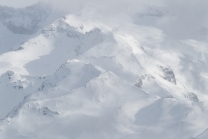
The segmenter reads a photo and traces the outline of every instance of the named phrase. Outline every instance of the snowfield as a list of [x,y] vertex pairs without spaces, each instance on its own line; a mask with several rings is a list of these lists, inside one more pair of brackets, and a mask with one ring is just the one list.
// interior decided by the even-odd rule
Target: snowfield
[[208,139],[208,133],[208,47],[206,29],[195,32],[187,38],[175,38],[168,28],[156,24],[169,13],[166,9],[147,5],[145,11],[139,11],[127,17],[119,13],[117,18],[114,14],[107,18],[101,9],[90,9],[92,5],[84,7],[79,14],[56,12],[51,5],[41,2],[34,5],[19,9],[12,8],[0,5],[0,113],[0,139],[7,139],[177,139]]

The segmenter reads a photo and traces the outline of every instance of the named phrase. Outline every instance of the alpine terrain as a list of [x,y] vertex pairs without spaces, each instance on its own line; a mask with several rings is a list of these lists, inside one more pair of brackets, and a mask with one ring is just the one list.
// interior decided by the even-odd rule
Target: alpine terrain
[[[189,8],[183,13],[179,5],[174,5],[171,9],[169,5],[145,4],[124,1],[113,1],[106,4],[99,2],[85,2],[78,6],[73,3],[67,8],[58,9],[55,5],[43,2],[21,8],[16,8],[5,6],[0,6],[0,139],[208,139],[208,134],[208,26],[207,22],[198,24],[189,17],[185,17],[185,12],[192,14]],[[197,11],[194,15],[201,16]],[[70,10],[72,7],[77,10]]]

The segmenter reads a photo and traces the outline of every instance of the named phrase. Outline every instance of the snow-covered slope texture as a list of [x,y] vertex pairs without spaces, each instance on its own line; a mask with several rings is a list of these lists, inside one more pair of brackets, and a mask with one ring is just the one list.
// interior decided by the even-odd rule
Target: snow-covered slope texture
[[[186,37],[174,37],[173,32],[159,24],[171,11],[164,7],[150,6],[144,6],[145,10],[124,14],[119,12],[106,15],[102,8],[95,4],[83,6],[81,11],[75,14],[72,13],[57,17],[47,4],[40,3],[21,9],[16,9],[5,7],[0,7],[1,12],[0,17],[1,21],[0,30],[6,34],[7,41],[3,40],[4,35],[0,34],[0,109],[0,138],[5,139],[98,139],[173,139],[177,138],[186,139],[194,138],[199,139],[208,138],[208,107],[207,103],[208,97],[207,93],[208,89],[208,46],[205,35],[201,40],[195,33]],[[18,38],[8,42],[10,36]]]
[[47,20],[48,20],[50,15],[52,11],[50,7],[44,3],[40,3],[21,9],[16,9],[11,7],[1,6],[0,7],[0,32],[1,30],[0,37],[0,54],[7,52],[11,50],[18,50],[22,48],[18,46],[22,43],[23,43],[29,39],[34,37],[37,32],[41,30],[41,28],[45,25]]

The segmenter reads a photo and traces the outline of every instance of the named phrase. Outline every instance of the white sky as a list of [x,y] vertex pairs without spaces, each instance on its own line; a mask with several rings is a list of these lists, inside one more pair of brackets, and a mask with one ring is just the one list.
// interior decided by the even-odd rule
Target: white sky
[[[202,27],[208,27],[208,0],[40,0],[42,1],[50,1],[55,9],[60,10],[65,10],[69,13],[80,11],[84,7],[90,3],[96,4],[97,9],[94,12],[93,9],[95,7],[90,7],[93,13],[99,12],[97,11],[102,12],[102,14],[106,19],[122,12],[127,15],[130,13],[135,13],[142,9],[142,5],[152,5],[161,7],[165,7],[168,11],[167,15],[159,22],[165,24],[161,26],[163,26],[170,30],[173,35],[178,35],[178,32],[181,31],[181,35],[185,35],[189,34],[190,30],[196,30]],[[39,0],[0,0],[0,5],[4,5],[13,7],[17,7],[19,8],[28,6],[38,2]],[[126,19],[122,17],[120,22],[125,22],[127,18]],[[120,20],[117,17],[116,20]]]
[[20,8],[25,7],[36,3],[40,0],[0,0],[0,5],[4,6],[8,6],[18,8]]

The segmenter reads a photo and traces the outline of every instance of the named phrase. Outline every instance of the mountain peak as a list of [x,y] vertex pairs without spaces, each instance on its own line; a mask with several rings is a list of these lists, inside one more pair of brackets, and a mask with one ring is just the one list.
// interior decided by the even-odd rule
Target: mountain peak
[[[50,1],[51,4],[42,2],[23,8],[15,8],[0,6],[0,127],[0,139],[7,139],[69,139],[135,139],[139,138],[146,139],[173,139],[177,138],[186,139],[194,138],[199,139],[207,139],[208,127],[208,121],[206,116],[208,112],[207,102],[208,78],[208,54],[205,21],[200,19],[205,17],[197,11],[191,14],[197,4],[190,6],[194,2],[181,2],[177,1],[172,3],[157,1],[152,2],[140,1],[120,1],[114,0],[110,2],[86,1]],[[199,19],[202,23],[189,19],[192,17]]]

